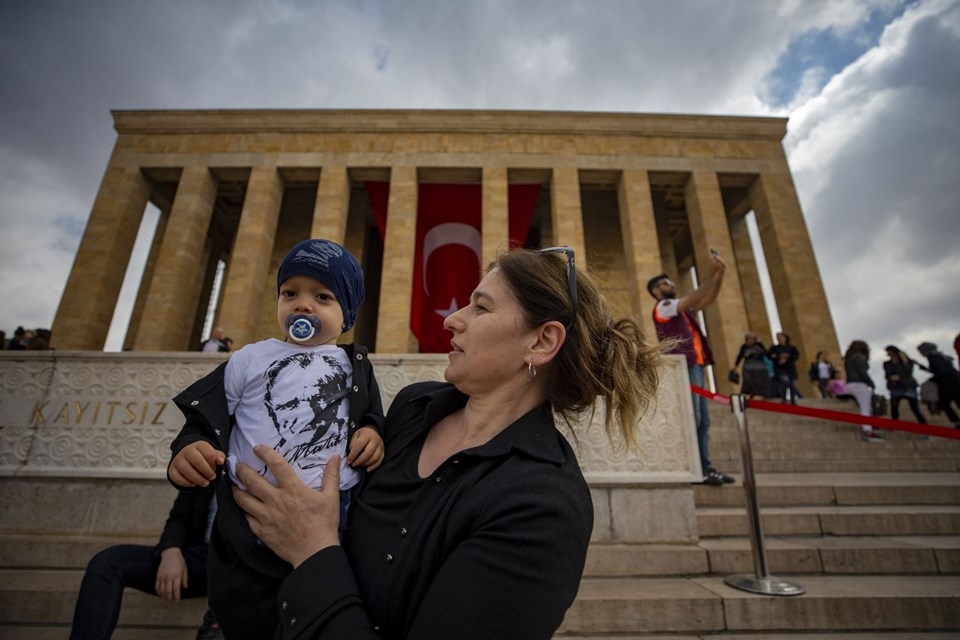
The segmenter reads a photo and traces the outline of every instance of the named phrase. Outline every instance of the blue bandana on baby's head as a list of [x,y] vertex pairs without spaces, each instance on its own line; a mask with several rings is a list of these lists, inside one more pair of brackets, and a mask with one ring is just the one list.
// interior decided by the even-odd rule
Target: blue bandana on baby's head
[[295,275],[303,275],[311,277],[319,281],[329,288],[341,305],[344,319],[344,331],[349,330],[355,323],[357,311],[364,298],[364,279],[362,269],[350,252],[337,243],[322,239],[312,239],[298,243],[287,253],[278,270],[277,283],[278,292],[284,281]]

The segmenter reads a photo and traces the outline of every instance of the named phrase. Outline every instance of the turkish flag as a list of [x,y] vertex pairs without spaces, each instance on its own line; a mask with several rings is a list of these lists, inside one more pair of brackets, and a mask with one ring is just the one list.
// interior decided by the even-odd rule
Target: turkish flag
[[[444,353],[448,351],[451,334],[442,327],[446,317],[469,303],[470,295],[479,282],[482,270],[481,231],[482,186],[474,184],[421,184],[418,193],[418,209],[411,303],[410,328],[418,339],[421,353]],[[541,185],[508,185],[509,234],[510,246],[522,246],[528,231]],[[385,232],[389,194],[389,183],[365,183],[382,237]]]

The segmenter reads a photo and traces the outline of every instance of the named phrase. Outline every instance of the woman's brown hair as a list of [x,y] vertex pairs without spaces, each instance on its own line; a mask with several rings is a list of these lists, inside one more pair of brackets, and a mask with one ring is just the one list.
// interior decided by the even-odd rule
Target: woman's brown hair
[[563,254],[543,253],[531,250],[515,250],[502,255],[489,266],[487,270],[498,269],[507,281],[518,301],[528,326],[533,327],[549,321],[558,321],[566,326],[572,323],[565,342],[553,362],[547,386],[548,400],[554,412],[560,415],[576,438],[573,423],[584,417],[592,417],[598,395],[604,399],[606,405],[605,430],[611,442],[617,442],[617,436],[629,446],[636,444],[636,423],[653,403],[659,383],[660,345],[648,343],[639,322],[633,317],[614,320],[598,285],[590,274],[576,270],[577,303],[574,311],[569,291],[566,262]]

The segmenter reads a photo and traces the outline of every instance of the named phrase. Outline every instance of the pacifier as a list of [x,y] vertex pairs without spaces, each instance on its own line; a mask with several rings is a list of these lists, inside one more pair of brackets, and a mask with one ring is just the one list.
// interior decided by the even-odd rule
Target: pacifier
[[293,340],[300,343],[307,342],[317,334],[321,328],[321,324],[318,317],[302,314],[289,314],[285,320],[288,336]]

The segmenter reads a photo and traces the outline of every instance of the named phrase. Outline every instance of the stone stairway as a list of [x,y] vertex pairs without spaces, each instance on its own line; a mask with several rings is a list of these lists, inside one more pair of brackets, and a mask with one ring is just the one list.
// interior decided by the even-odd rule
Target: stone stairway
[[[557,635],[557,640],[648,639],[822,640],[826,638],[908,640],[960,637],[960,442],[893,432],[884,443],[861,442],[857,426],[751,411],[748,416],[769,573],[804,586],[806,594],[793,597],[757,596],[725,585],[724,576],[754,572],[741,484],[722,487],[694,487],[699,541],[689,544],[592,544],[580,593]],[[85,526],[82,531],[64,531],[51,518],[0,531],[0,639],[66,639],[82,568],[96,549],[121,542],[152,543],[172,498],[163,482],[139,480],[137,486],[112,479],[102,491],[128,502],[131,494],[149,497],[153,513],[133,529]],[[196,600],[174,605],[131,591],[125,597],[117,640],[190,640],[206,605]],[[717,467],[739,478],[740,460],[736,425],[727,407],[712,404],[712,456]],[[37,486],[19,488],[4,479],[8,491],[20,492],[18,501],[29,501]],[[812,405],[841,410],[854,408],[838,402],[804,401]],[[93,483],[76,494],[97,489]]]
[[[803,586],[807,592],[800,596],[761,596],[726,586],[724,576],[755,572],[742,484],[722,487],[695,486],[696,516],[700,539],[696,545],[592,545],[580,593],[557,637],[583,640],[603,638],[732,638],[756,640],[811,638],[960,638],[960,441],[891,432],[883,443],[861,441],[858,426],[793,416],[748,410],[747,416],[769,574]],[[739,438],[735,420],[727,407],[711,404],[713,464],[740,479]],[[854,405],[817,399],[803,404],[850,412]]]

